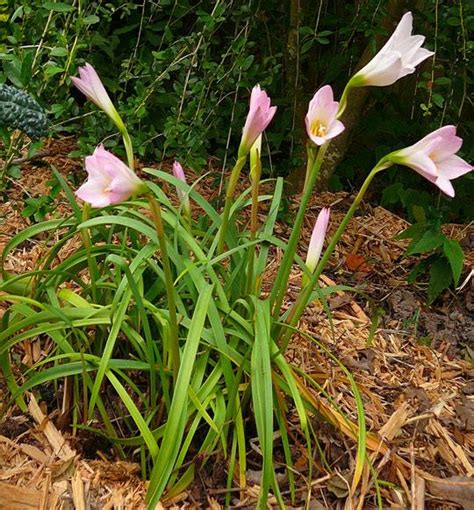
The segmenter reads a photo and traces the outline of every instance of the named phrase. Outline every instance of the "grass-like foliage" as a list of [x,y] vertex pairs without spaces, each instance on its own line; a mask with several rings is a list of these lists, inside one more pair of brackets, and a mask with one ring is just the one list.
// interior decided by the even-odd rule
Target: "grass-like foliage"
[[[121,456],[128,452],[140,453],[144,476],[150,476],[150,507],[166,494],[169,498],[193,481],[197,457],[201,467],[220,450],[228,467],[228,485],[245,486],[249,433],[256,427],[262,459],[262,487],[259,505],[263,508],[271,490],[283,505],[273,466],[273,451],[277,444],[285,455],[292,495],[297,481],[292,469],[292,447],[288,431],[287,414],[296,410],[311,472],[313,435],[307,414],[317,411],[316,396],[306,386],[305,377],[286,361],[274,331],[280,331],[280,318],[274,319],[269,300],[258,296],[272,246],[286,247],[272,235],[282,194],[282,180],[276,180],[274,194],[258,197],[268,208],[266,224],[260,225],[258,239],[251,241],[249,232],[228,228],[225,253],[216,254],[221,215],[194,189],[170,174],[148,168],[150,193],[160,204],[173,280],[178,328],[179,367],[175,378],[173,367],[173,342],[163,266],[155,224],[145,197],[111,208],[81,211],[65,181],[61,181],[71,202],[72,216],[34,225],[12,239],[4,250],[3,260],[27,239],[40,238],[51,247],[35,272],[7,278],[0,289],[11,293],[0,297],[11,305],[3,320],[0,336],[2,369],[8,380],[13,397],[22,408],[24,392],[41,385],[54,383],[65,399],[66,383],[71,389],[67,400],[74,428],[85,428],[107,436]],[[55,345],[46,358],[23,375],[19,388],[12,374],[9,355],[18,344],[35,338],[50,339]],[[184,191],[199,212],[192,224],[171,202],[157,183],[166,181]],[[249,190],[236,198],[232,211],[232,219],[249,207]],[[58,256],[63,246],[81,236],[76,249],[58,264]],[[250,285],[245,277],[249,254],[253,252],[255,273]],[[347,421],[346,427],[354,437],[358,428]],[[334,407],[333,412],[344,422],[343,416]]]

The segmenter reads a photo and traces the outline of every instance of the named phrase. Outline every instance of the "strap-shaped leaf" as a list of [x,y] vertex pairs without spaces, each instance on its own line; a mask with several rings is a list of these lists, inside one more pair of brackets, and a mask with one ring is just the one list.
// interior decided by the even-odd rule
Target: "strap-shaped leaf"
[[0,126],[12,129],[18,129],[24,132],[31,138],[39,138],[47,135],[49,122],[43,109],[36,101],[25,92],[5,84],[0,84]]

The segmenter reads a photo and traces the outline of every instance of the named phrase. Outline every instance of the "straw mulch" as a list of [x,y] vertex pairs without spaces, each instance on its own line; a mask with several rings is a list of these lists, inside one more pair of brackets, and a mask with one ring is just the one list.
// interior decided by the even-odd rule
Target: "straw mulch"
[[[406,285],[406,277],[414,261],[402,256],[407,242],[394,240],[394,236],[408,226],[406,222],[383,208],[365,205],[351,222],[321,282],[322,286],[349,285],[365,292],[367,297],[343,290],[327,297],[333,320],[328,320],[320,303],[311,304],[299,326],[317,341],[310,341],[303,334],[292,341],[286,356],[321,386],[327,396],[319,396],[322,411],[328,408],[329,397],[355,422],[356,403],[346,375],[321,349],[326,348],[352,372],[362,396],[370,438],[377,437],[378,451],[369,446],[369,456],[381,480],[380,490],[384,509],[474,509],[474,385],[472,359],[472,280],[467,279],[463,289],[446,296],[438,308],[425,306],[421,290]],[[78,453],[76,440],[58,429],[57,416],[29,394],[27,415],[12,406],[0,427],[0,510],[47,509],[144,509],[145,482],[141,481],[139,465],[108,459],[99,451],[93,461]],[[316,460],[313,474],[311,509],[375,509],[375,490],[369,471],[364,472],[356,494],[349,491],[355,463],[355,442],[315,415],[311,421],[320,439],[319,447],[333,469],[329,471]],[[48,167],[41,163],[36,167],[26,162],[22,178],[12,186],[8,201],[0,205],[0,251],[9,238],[29,223],[20,213],[25,194],[47,193]],[[168,508],[219,508],[225,491],[208,465],[194,486],[173,501],[163,501],[162,506]],[[332,206],[331,230],[342,217],[350,202],[346,193],[324,193],[315,199],[307,216],[301,248],[303,256],[320,206]],[[47,142],[50,155],[42,159],[55,165],[65,175],[72,173],[82,175],[81,162],[67,157],[72,141],[66,140]],[[19,272],[35,267],[45,249],[41,241],[30,241],[8,259],[8,270]],[[259,471],[248,470],[249,486],[234,492],[232,501],[235,508],[254,508],[258,491]],[[466,251],[466,265],[462,277],[468,277],[474,263],[472,226],[451,225],[448,233],[461,241]],[[24,346],[23,362],[30,365],[43,357],[46,346],[39,341]],[[200,190],[205,196],[216,197],[216,173],[201,180]],[[296,456],[305,454],[303,443],[298,437],[297,418],[289,413],[290,431],[296,442]],[[295,298],[302,276],[295,268],[291,276],[286,306]],[[300,502],[304,497],[304,473],[297,460],[295,468],[301,489],[298,495]],[[282,258],[277,250],[267,271],[270,279]],[[288,227],[283,223],[277,226],[277,235],[288,238]],[[61,201],[55,215],[68,210]],[[289,205],[289,218],[294,212],[296,202]]]

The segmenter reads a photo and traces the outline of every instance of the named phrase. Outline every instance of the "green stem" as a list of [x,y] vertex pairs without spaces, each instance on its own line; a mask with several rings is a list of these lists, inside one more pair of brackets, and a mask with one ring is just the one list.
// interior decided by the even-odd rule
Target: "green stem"
[[133,148],[132,144],[131,139],[124,125],[123,126],[122,130],[121,128],[121,133],[122,135],[125,148],[127,157],[128,165],[130,169],[134,170],[134,161]]
[[347,105],[347,101],[349,92],[352,87],[352,83],[350,82],[353,80],[349,80],[344,89],[339,103],[339,109],[337,114],[337,118],[340,119],[340,118],[343,114],[345,110]]
[[161,208],[154,196],[150,194],[148,198],[159,243],[165,280],[169,311],[170,333],[170,349],[173,377],[174,382],[176,383],[180,364],[180,359],[177,318],[174,290],[174,281],[172,276],[171,267],[167,250],[166,240],[161,212]]
[[[258,154],[257,159],[254,166],[251,170],[252,188],[252,202],[251,209],[250,232],[250,241],[254,241],[256,239],[258,227],[258,208],[259,188],[261,173],[261,167],[260,154]],[[248,254],[247,275],[247,292],[250,294],[256,290],[256,284],[254,276],[255,256],[256,247],[253,243],[249,248]]]
[[316,148],[312,142],[308,141],[307,146],[307,164],[305,176],[305,180],[303,190],[305,190],[308,185],[308,182],[311,170],[314,164],[315,159],[316,155]]
[[238,158],[230,176],[227,188],[222,222],[219,234],[218,249],[218,253],[221,254],[224,252],[225,243],[225,239],[227,231],[231,207],[232,205],[235,192],[240,173],[246,162],[247,154]]
[[285,328],[285,332],[280,338],[279,345],[284,345],[288,341],[294,327],[295,327],[310,300],[312,292],[337,244],[365,194],[371,182],[377,173],[392,165],[392,163],[386,161],[383,157],[372,170],[367,177],[348,211],[340,224],[318,264],[308,283],[302,290],[292,307],[286,321],[290,328]]
[[[97,303],[97,292],[96,283],[99,279],[99,272],[95,258],[92,255],[92,244],[88,229],[84,227],[81,231],[81,235],[86,254],[90,276],[90,283],[92,299]],[[82,223],[88,220],[90,216],[90,206],[88,203],[84,203],[82,214]]]
[[282,262],[271,292],[270,299],[273,309],[273,318],[278,318],[283,300],[285,295],[289,277],[295,254],[305,213],[313,192],[317,177],[323,161],[325,153],[328,147],[330,142],[327,142],[320,147],[307,179],[301,200],[299,208]]

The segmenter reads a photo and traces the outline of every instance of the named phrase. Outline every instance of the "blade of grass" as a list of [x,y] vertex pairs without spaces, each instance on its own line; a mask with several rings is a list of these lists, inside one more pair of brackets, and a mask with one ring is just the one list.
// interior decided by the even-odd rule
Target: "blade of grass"
[[194,361],[200,341],[212,294],[212,286],[208,286],[201,289],[201,293],[197,302],[183,352],[178,376],[163,439],[157,456],[154,460],[154,464],[150,478],[149,488],[146,499],[149,508],[155,508],[166,487],[178,455],[187,420],[186,411],[188,404],[188,388],[194,365]]

